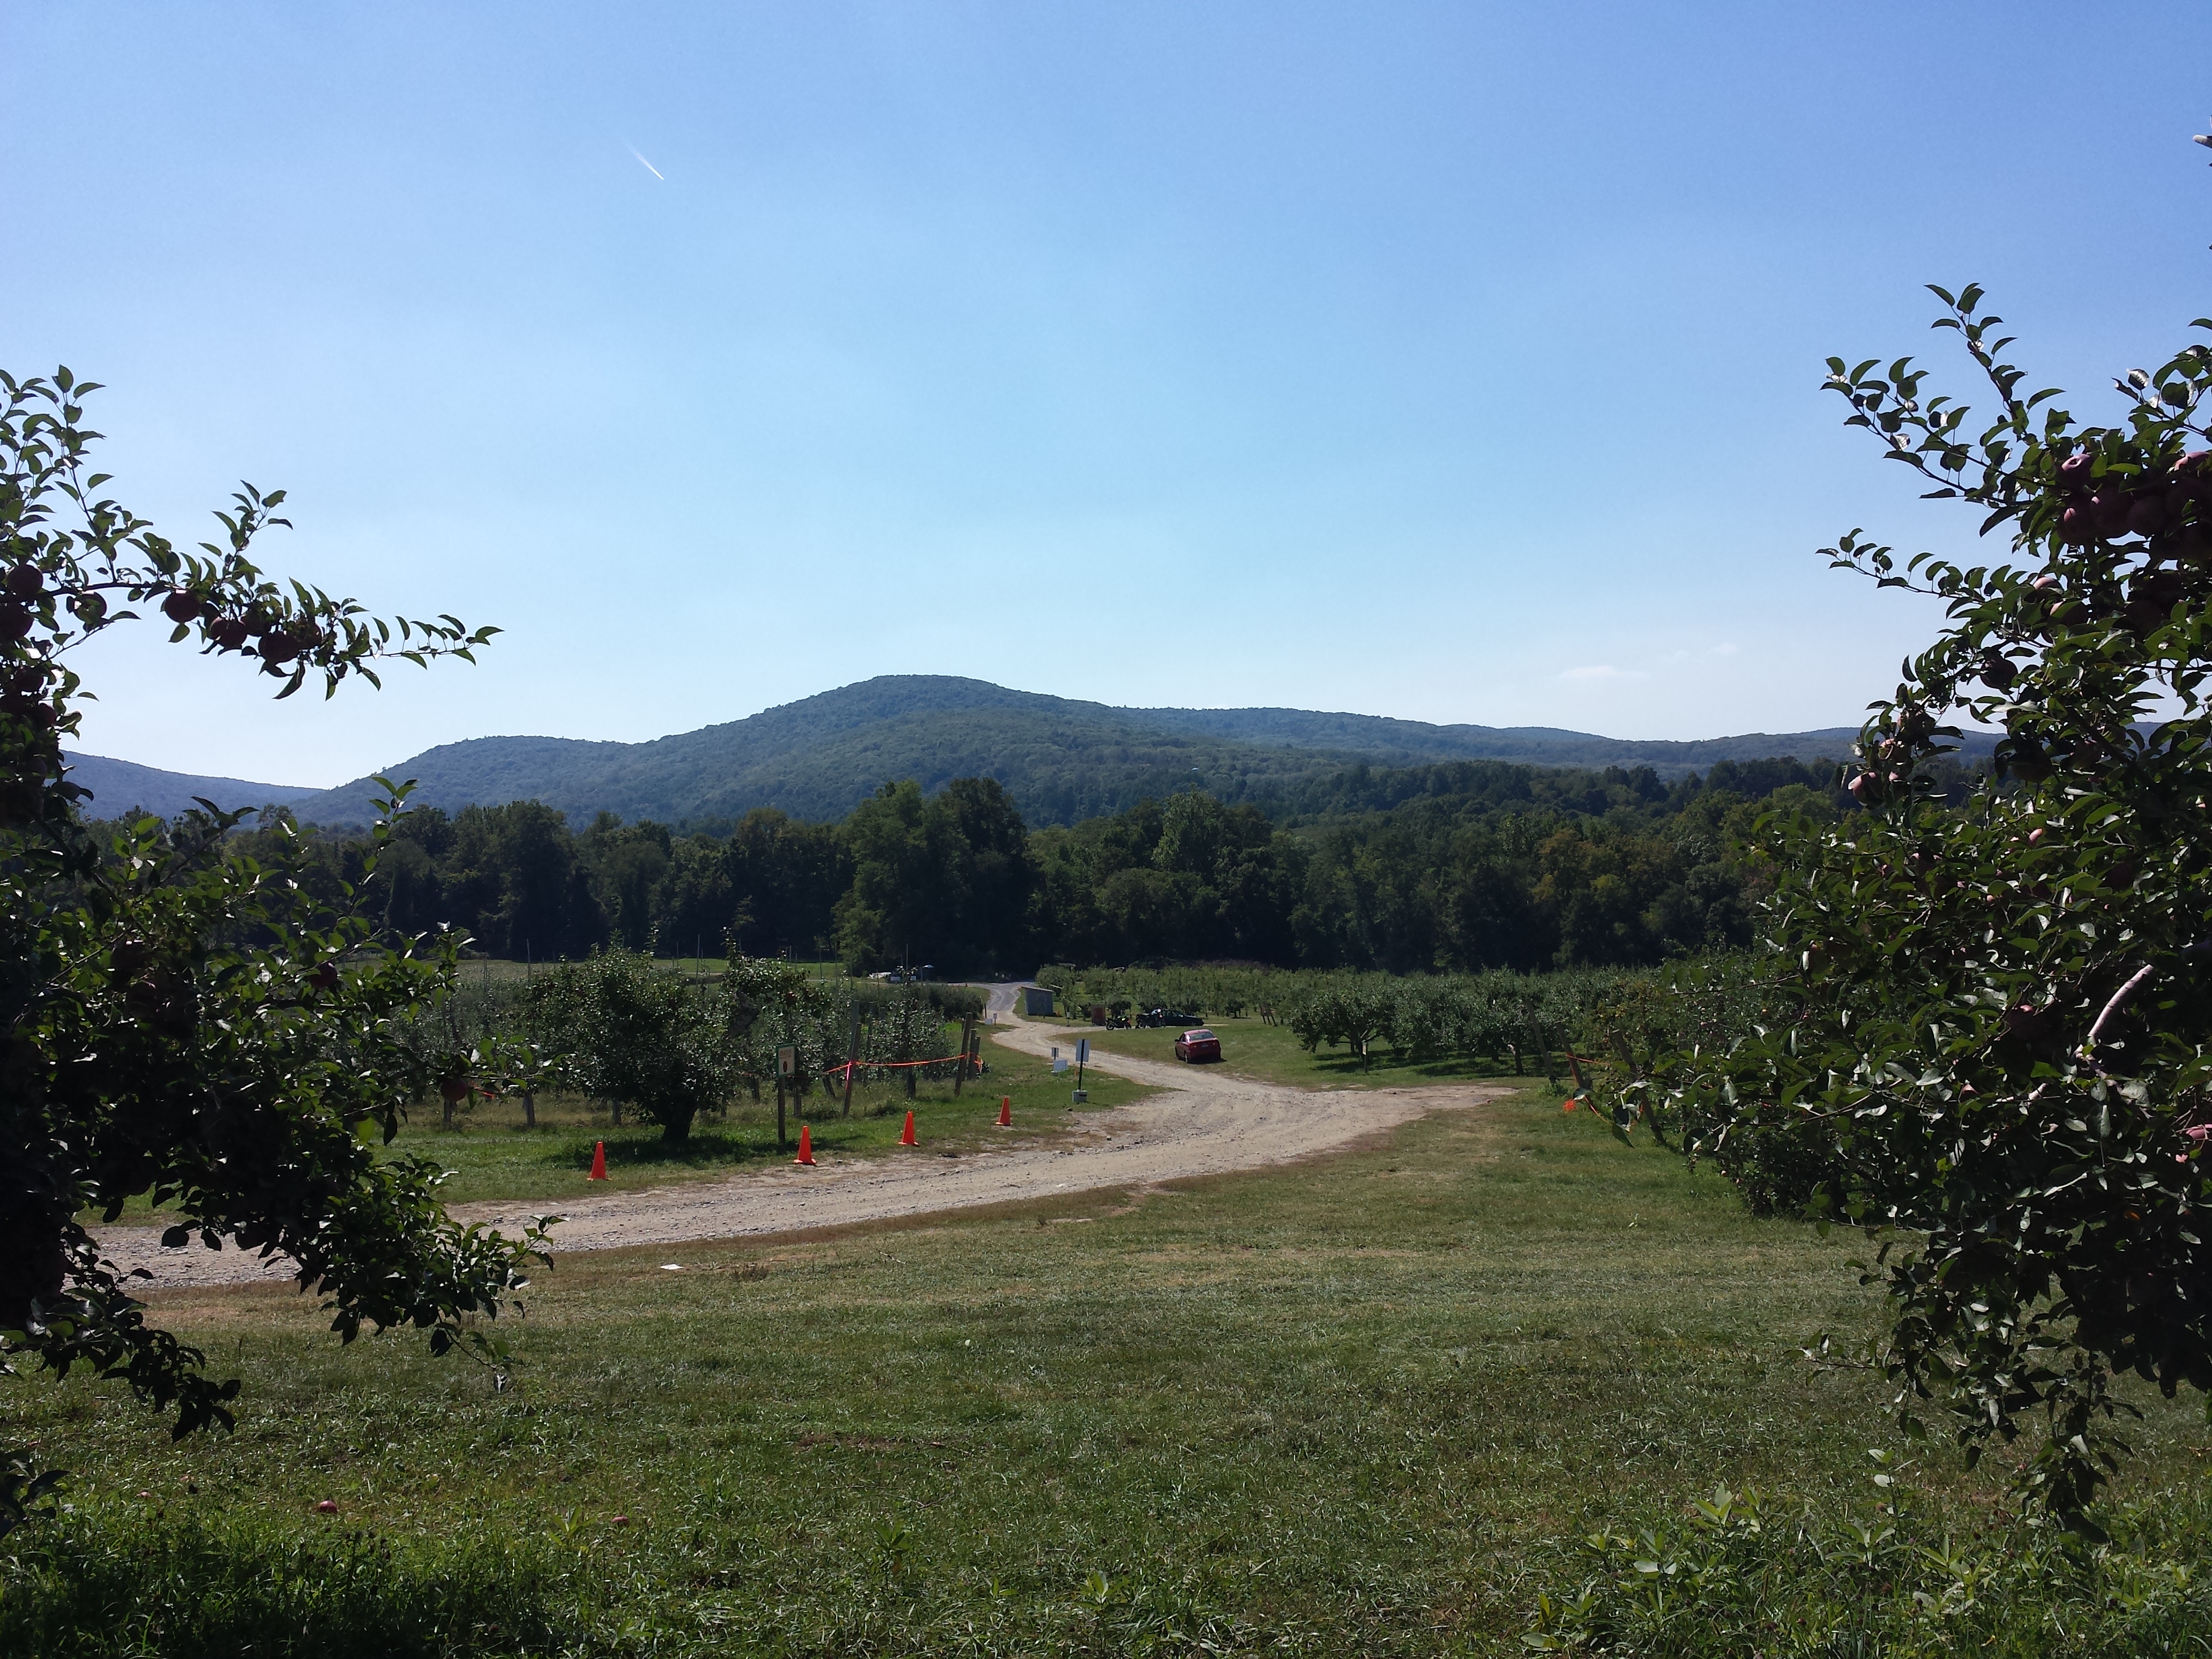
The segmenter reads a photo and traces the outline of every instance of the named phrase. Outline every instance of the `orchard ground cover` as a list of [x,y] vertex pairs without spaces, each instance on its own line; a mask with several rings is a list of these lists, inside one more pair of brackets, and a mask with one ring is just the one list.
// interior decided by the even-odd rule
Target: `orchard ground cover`
[[[1892,1449],[1874,1379],[1809,1367],[1797,1350],[1820,1331],[1862,1335],[1876,1313],[1843,1235],[1749,1216],[1723,1182],[1650,1146],[1627,1147],[1535,1086],[1510,1101],[1408,1124],[1383,1144],[1304,1165],[1146,1194],[1103,1193],[830,1234],[565,1257],[539,1279],[513,1328],[512,1385],[399,1334],[337,1347],[312,1306],[273,1286],[162,1295],[162,1317],[246,1381],[237,1434],[178,1443],[109,1387],[21,1378],[1,1395],[9,1423],[79,1473],[66,1516],[11,1537],[0,1563],[0,1654],[487,1653],[1437,1653],[1516,1651],[1539,1595],[1571,1595],[1587,1573],[1575,1537],[1677,1519],[1718,1482],[1764,1488],[1770,1515],[1808,1504],[1883,1528],[1866,1449]],[[2161,1594],[2194,1593],[2212,1567],[2197,1410],[2138,1397],[2148,1414],[2115,1503],[2164,1517]],[[1939,1451],[1914,1451],[1925,1541],[1974,1539],[1991,1526],[2007,1467],[1966,1477]],[[1983,1652],[2158,1652],[2118,1629],[2118,1601],[2092,1595],[2051,1629],[2029,1597]]]
[[[817,1150],[842,1155],[887,1154],[896,1150],[907,1109],[915,1111],[918,1137],[933,1148],[964,1152],[987,1144],[1002,1098],[1012,1099],[1018,1122],[1027,1131],[1046,1128],[1071,1115],[1068,1088],[1043,1061],[986,1045],[987,1074],[966,1083],[957,1099],[951,1082],[920,1082],[911,1101],[896,1083],[870,1083],[855,1088],[851,1115],[842,1115],[842,1092],[816,1092],[787,1108],[787,1141],[778,1146],[773,1088],[758,1104],[741,1094],[719,1119],[705,1120],[685,1143],[667,1143],[655,1125],[611,1127],[606,1109],[569,1097],[540,1097],[538,1129],[525,1129],[520,1103],[509,1098],[478,1103],[464,1126],[451,1133],[438,1128],[434,1110],[422,1127],[410,1126],[392,1146],[439,1159],[455,1173],[444,1190],[452,1203],[508,1199],[559,1199],[597,1190],[659,1185],[676,1180],[726,1176],[736,1170],[790,1161],[801,1121],[810,1126]],[[1153,1092],[1136,1084],[1099,1077],[1083,1112],[1110,1109]],[[594,1143],[606,1144],[607,1185],[586,1182]]]
[[[1010,1099],[1025,1142],[1049,1137],[1079,1115],[1110,1110],[1154,1092],[1144,1086],[1093,1073],[1085,1107],[1071,1109],[1069,1082],[1050,1073],[1048,1062],[986,1044],[987,1074],[966,1083],[957,1099],[949,1081],[921,1081],[911,1101],[899,1082],[869,1081],[856,1087],[850,1115],[842,1115],[842,1094],[816,1091],[787,1107],[787,1141],[778,1146],[773,1086],[757,1104],[742,1092],[719,1117],[703,1119],[686,1142],[669,1143],[653,1123],[614,1125],[606,1107],[572,1095],[537,1096],[534,1127],[525,1126],[523,1104],[513,1095],[477,1102],[446,1130],[434,1100],[415,1109],[387,1151],[428,1158],[450,1173],[441,1192],[447,1203],[541,1199],[550,1207],[590,1193],[658,1187],[681,1181],[724,1177],[745,1169],[789,1163],[801,1122],[810,1125],[817,1150],[842,1156],[888,1155],[895,1152],[908,1108],[915,1110],[918,1138],[931,1149],[962,1152],[995,1143],[991,1127],[1002,1098]],[[609,1179],[604,1183],[587,1182],[594,1146],[605,1141]],[[122,1220],[143,1222],[157,1212],[134,1199]]]
[[[1419,1062],[1404,1061],[1380,1049],[1366,1060],[1341,1048],[1307,1050],[1291,1028],[1249,1017],[1191,1022],[1214,1030],[1222,1041],[1221,1070],[1301,1088],[1405,1088],[1442,1082],[1511,1079],[1510,1060],[1501,1065],[1481,1056],[1454,1056]],[[1064,1022],[1068,1037],[1062,1052],[1072,1058],[1073,1040],[1087,1036],[1097,1050],[1168,1062],[1175,1060],[1174,1042],[1185,1026],[1153,1029],[1099,1029],[1080,1022]],[[1524,1080],[1541,1084],[1541,1067],[1532,1059],[1527,1063],[1539,1075]]]

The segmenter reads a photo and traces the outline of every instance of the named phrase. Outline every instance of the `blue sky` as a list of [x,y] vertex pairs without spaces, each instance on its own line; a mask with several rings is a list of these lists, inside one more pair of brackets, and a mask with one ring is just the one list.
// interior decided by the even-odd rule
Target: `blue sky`
[[2109,413],[2111,374],[2166,355],[2211,304],[2212,173],[2188,139],[2212,109],[2212,12],[2177,5],[835,4],[0,6],[0,58],[17,113],[2,193],[12,257],[0,267],[0,362],[21,374],[63,362],[110,386],[94,404],[119,495],[183,539],[241,477],[292,492],[269,562],[390,610],[453,612],[508,629],[479,667],[395,672],[385,694],[270,706],[259,683],[161,648],[149,631],[99,648],[85,747],[159,766],[330,784],[447,740],[506,732],[636,739],[726,720],[879,672],[951,672],[1109,703],[1303,707],[1672,738],[1851,722],[1934,618],[1828,570],[1813,550],[1858,524],[1905,545],[1969,550],[1972,523],[1921,503],[1818,387],[1826,356],[1944,355],[1921,283],[1982,281],[2022,337],[2021,359],[2085,415]]

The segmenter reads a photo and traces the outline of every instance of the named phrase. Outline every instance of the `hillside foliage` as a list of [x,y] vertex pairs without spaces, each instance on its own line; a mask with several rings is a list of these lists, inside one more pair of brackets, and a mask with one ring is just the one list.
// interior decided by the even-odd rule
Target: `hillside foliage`
[[[398,821],[370,894],[371,908],[394,938],[451,927],[495,957],[545,961],[581,958],[605,945],[678,956],[838,958],[860,972],[928,962],[945,973],[1021,975],[1042,962],[1241,961],[1274,967],[1415,973],[1642,965],[1749,942],[1753,902],[1771,880],[1749,835],[1760,811],[1782,807],[1829,823],[1859,811],[1826,765],[1784,761],[1721,763],[1669,783],[1650,769],[1573,772],[1484,762],[1340,774],[1278,816],[1189,790],[1066,828],[1030,829],[1006,792],[990,779],[962,779],[932,795],[910,781],[885,785],[839,823],[805,823],[764,808],[717,836],[602,817],[579,833],[544,805],[412,811]],[[306,836],[325,888],[361,882],[366,842],[341,834]],[[1966,787],[1954,762],[1944,775],[1955,792]]]
[[[76,672],[84,642],[157,612],[174,644],[270,680],[278,696],[377,679],[383,662],[470,655],[489,635],[454,620],[377,619],[354,602],[267,576],[249,556],[283,498],[246,487],[218,517],[223,539],[185,552],[103,490],[83,401],[95,388],[60,369],[49,380],[0,376],[0,1374],[26,1364],[64,1376],[79,1370],[125,1384],[183,1433],[228,1420],[238,1383],[210,1376],[204,1356],[149,1317],[131,1280],[103,1258],[87,1216],[113,1221],[139,1194],[169,1209],[165,1243],[283,1253],[347,1341],[368,1327],[419,1326],[440,1352],[462,1341],[493,1349],[481,1322],[511,1304],[542,1234],[509,1239],[447,1219],[428,1161],[378,1156],[406,1101],[470,1063],[400,1035],[453,981],[451,939],[379,945],[348,884],[302,880],[309,847],[288,823],[241,842],[224,817],[88,824],[61,757],[89,693]],[[27,1449],[0,1453],[0,1533],[52,1491],[54,1477]],[[398,801],[387,799],[378,824],[349,854],[356,878],[373,878]]]
[[[636,744],[523,736],[473,738],[428,750],[388,769],[417,782],[417,799],[450,811],[535,799],[585,825],[602,812],[720,834],[760,806],[816,822],[842,817],[885,779],[911,779],[933,795],[959,777],[992,778],[1014,798],[1030,827],[1066,826],[1194,787],[1224,800],[1284,811],[1352,765],[1404,768],[1476,759],[1558,768],[1651,767],[1669,781],[1726,761],[1843,753],[1853,735],[1848,728],[1679,741],[1630,741],[1553,728],[1497,728],[1281,708],[1197,709],[1114,708],[944,675],[881,675],[734,720]],[[222,805],[291,804],[305,821],[334,827],[369,823],[377,783],[365,777],[329,791],[277,791],[223,798]],[[137,786],[127,775],[102,780],[120,792]],[[104,813],[134,804],[101,793]]]
[[[1972,431],[1965,404],[1929,392],[1912,362],[1831,365],[1831,384],[1890,455],[2008,534],[2013,562],[1967,568],[1922,555],[1906,562],[1855,531],[1828,552],[1836,565],[1941,599],[1948,623],[1866,725],[1850,791],[1870,809],[1832,823],[1778,811],[1761,836],[1775,883],[1748,976],[1725,994],[1752,1010],[1730,1039],[1678,1048],[1628,1086],[1625,1103],[1721,1162],[1757,1204],[1848,1219],[1872,1235],[1868,1278],[1888,1292],[1893,1323],[1863,1358],[1889,1377],[1907,1431],[1945,1426],[1972,1457],[2042,1419],[2042,1441],[2023,1478],[2032,1493],[2076,1523],[2124,1448],[2114,1374],[2131,1371],[2163,1391],[2212,1390],[2212,852],[2203,832],[2212,799],[2212,717],[2203,692],[2212,655],[2212,453],[2203,411],[2212,392],[2212,349],[2198,343],[2117,382],[2128,406],[2114,425],[2082,425],[2002,358],[2008,342],[1972,288],[1943,300],[1939,326],[1956,331],[1995,392],[1995,416]],[[1956,803],[1926,787],[1922,763],[1945,749],[1960,716],[2006,730],[1999,766]]]

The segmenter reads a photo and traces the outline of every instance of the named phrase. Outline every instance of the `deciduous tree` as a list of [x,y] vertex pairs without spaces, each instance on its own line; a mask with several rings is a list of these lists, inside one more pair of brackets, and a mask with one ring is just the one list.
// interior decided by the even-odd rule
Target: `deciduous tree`
[[[1832,363],[1828,382],[1893,459],[2008,540],[2009,556],[1983,565],[1895,553],[1855,531],[1827,551],[1836,566],[1940,600],[1948,622],[1864,726],[1849,788],[1869,810],[1830,824],[1801,816],[1773,821],[1757,1027],[1734,1044],[1679,1054],[1633,1090],[1765,1200],[1850,1220],[1878,1243],[1867,1275],[1887,1291],[1893,1322],[1870,1356],[1894,1383],[1904,1425],[1917,1431],[1932,1406],[1972,1457],[2041,1417],[2046,1431],[2026,1478],[2030,1490],[2076,1522],[2116,1461],[2114,1372],[2135,1372],[2166,1392],[2212,1387],[2212,1194],[2205,1146],[2212,1116],[2212,721],[2203,694],[2212,627],[2212,488],[2203,416],[2212,356],[2201,343],[2119,380],[2120,418],[2085,426],[2006,360],[2009,341],[1972,286],[1940,298],[1942,318],[1990,384],[1995,410],[1978,421],[1911,362]],[[2003,731],[1999,772],[1953,805],[1929,771],[1966,718]]]
[[[91,827],[61,760],[86,694],[70,654],[94,636],[157,611],[174,642],[271,676],[287,697],[315,678],[329,696],[350,678],[376,684],[378,662],[471,654],[492,633],[452,619],[382,621],[307,585],[274,581],[247,557],[283,497],[245,488],[221,519],[222,538],[187,552],[103,493],[82,406],[92,387],[63,370],[48,379],[0,380],[0,1362],[120,1379],[184,1432],[228,1421],[238,1384],[210,1377],[202,1355],[155,1324],[78,1216],[118,1217],[127,1199],[147,1193],[173,1221],[165,1243],[233,1246],[290,1258],[344,1340],[368,1326],[419,1325],[441,1352],[463,1340],[471,1315],[495,1315],[519,1291],[541,1232],[513,1240],[450,1222],[438,1203],[434,1165],[380,1157],[369,1142],[393,1135],[404,1103],[450,1073],[454,1059],[404,1041],[403,1027],[452,985],[453,940],[382,949],[345,888],[331,904],[295,878],[299,841],[283,824],[250,857],[227,836],[234,814]],[[56,1480],[19,1452],[0,1464],[0,1531],[12,1526]],[[364,866],[389,842],[395,790]]]

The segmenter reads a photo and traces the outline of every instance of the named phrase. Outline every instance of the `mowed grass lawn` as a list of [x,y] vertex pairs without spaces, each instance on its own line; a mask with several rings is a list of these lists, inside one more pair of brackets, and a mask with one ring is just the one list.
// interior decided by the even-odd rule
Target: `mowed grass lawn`
[[[11,1653],[1407,1653],[1513,1652],[1539,1589],[1571,1589],[1580,1572],[1563,1540],[1674,1514],[1719,1481],[1871,1515],[1867,1448],[1899,1446],[1867,1377],[1810,1367],[1797,1349],[1821,1331],[1861,1335],[1875,1314],[1844,1236],[1746,1217],[1723,1182],[1654,1148],[1627,1148],[1544,1091],[1405,1126],[1382,1143],[1304,1165],[1142,1194],[1108,1193],[826,1236],[562,1258],[512,1326],[512,1386],[403,1332],[338,1347],[311,1307],[277,1287],[162,1296],[158,1314],[245,1382],[236,1433],[178,1443],[106,1384],[10,1380],[4,1426],[80,1472],[61,1528],[10,1540],[0,1583],[0,1649]],[[2149,1401],[2123,1498],[2197,1482],[2206,1435],[2195,1405]],[[1914,1477],[1971,1528],[2007,1471],[1965,1477],[1942,1450],[1925,1450]]]
[[[882,1156],[896,1152],[907,1109],[915,1113],[917,1138],[926,1148],[954,1152],[1049,1140],[1077,1126],[1084,1115],[1112,1109],[1155,1091],[1093,1072],[1084,1107],[1072,1108],[1073,1075],[1054,1077],[1048,1062],[986,1042],[987,1073],[956,1089],[951,1081],[919,1081],[910,1098],[901,1082],[873,1075],[856,1086],[848,1115],[841,1091],[817,1090],[787,1103],[783,1139],[779,1141],[773,1085],[757,1103],[742,1092],[723,1114],[701,1115],[686,1141],[672,1142],[652,1123],[613,1124],[609,1109],[577,1097],[541,1094],[535,1101],[535,1126],[528,1126],[519,1097],[477,1101],[447,1130],[435,1099],[416,1107],[386,1153],[424,1157],[449,1171],[442,1193],[447,1203],[543,1199],[553,1204],[591,1193],[665,1186],[792,1160],[801,1123],[811,1128],[814,1148],[823,1158]],[[609,1179],[603,1184],[587,1180],[596,1145],[605,1144]],[[124,1223],[150,1221],[155,1213],[139,1200],[125,1207]],[[1012,1103],[1014,1135],[994,1127],[1002,1099]],[[944,1041],[957,1048],[957,1030]]]
[[[1221,1041],[1224,1068],[1236,1073],[1296,1086],[1328,1088],[1401,1088],[1461,1081],[1508,1079],[1532,1085],[1544,1081],[1544,1066],[1534,1054],[1524,1059],[1524,1073],[1516,1079],[1510,1055],[1495,1061],[1484,1057],[1449,1058],[1417,1063],[1399,1063],[1384,1044],[1364,1059],[1340,1047],[1307,1050],[1289,1027],[1248,1018],[1192,1023],[1214,1031]],[[1088,1036],[1095,1051],[1173,1062],[1175,1041],[1188,1026],[1153,1029],[1104,1029],[1054,1021],[1066,1034],[1063,1051],[1072,1055],[1073,1041]],[[1555,1053],[1553,1063],[1565,1078],[1564,1060]]]
[[[987,1074],[963,1083],[957,1097],[951,1082],[919,1081],[910,1098],[902,1083],[872,1079],[856,1086],[849,1115],[841,1090],[815,1091],[787,1103],[783,1139],[779,1143],[774,1088],[764,1086],[759,1103],[741,1094],[723,1115],[700,1116],[685,1142],[671,1142],[652,1124],[612,1125],[608,1110],[574,1097],[540,1097],[537,1128],[525,1128],[518,1100],[480,1101],[454,1131],[443,1130],[435,1103],[419,1111],[391,1146],[394,1152],[416,1152],[453,1171],[445,1190],[449,1201],[573,1197],[591,1191],[659,1186],[791,1160],[802,1122],[810,1127],[817,1153],[836,1157],[887,1155],[896,1150],[907,1109],[915,1112],[917,1139],[932,1149],[960,1152],[1006,1144],[1008,1137],[993,1127],[1002,1100],[1010,1101],[1018,1139],[1052,1138],[1085,1114],[1110,1109],[1154,1091],[1127,1081],[1096,1076],[1083,1109],[1071,1107],[1072,1078],[1054,1078],[1048,1062],[986,1042]],[[595,1144],[605,1145],[609,1182],[605,1187],[586,1181]]]

